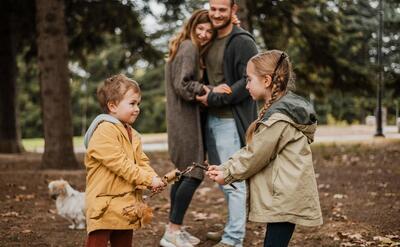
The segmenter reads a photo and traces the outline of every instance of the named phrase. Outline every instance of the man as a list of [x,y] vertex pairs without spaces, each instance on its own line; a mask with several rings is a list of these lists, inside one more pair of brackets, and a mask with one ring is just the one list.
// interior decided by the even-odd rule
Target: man
[[[205,58],[205,62],[207,70],[207,78],[211,89],[216,85],[227,84],[232,92],[228,94],[217,93],[207,87],[205,96],[197,96],[197,100],[208,107],[208,116],[205,133],[209,164],[220,164],[245,145],[245,133],[250,123],[256,119],[256,103],[251,98],[246,88],[245,70],[248,60],[257,53],[256,43],[250,33],[232,24],[232,15],[236,14],[238,7],[233,0],[209,0],[210,7],[209,15],[214,27],[218,32],[217,37],[212,43]],[[233,184],[237,187],[237,191],[229,186],[222,186],[228,206],[228,217],[221,240],[215,247],[242,246],[245,234],[246,214],[246,186],[244,181]],[[217,239],[216,233],[208,232],[207,237]]]

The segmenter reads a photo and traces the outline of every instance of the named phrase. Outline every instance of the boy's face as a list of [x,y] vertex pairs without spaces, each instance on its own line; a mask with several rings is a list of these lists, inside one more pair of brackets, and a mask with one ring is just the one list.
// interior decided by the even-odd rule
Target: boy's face
[[117,104],[110,102],[108,103],[108,107],[110,111],[110,113],[109,114],[115,117],[123,123],[132,124],[134,123],[138,116],[140,112],[140,110],[139,106],[141,101],[141,97],[139,93],[135,93],[133,89],[129,89],[125,94],[122,100]]

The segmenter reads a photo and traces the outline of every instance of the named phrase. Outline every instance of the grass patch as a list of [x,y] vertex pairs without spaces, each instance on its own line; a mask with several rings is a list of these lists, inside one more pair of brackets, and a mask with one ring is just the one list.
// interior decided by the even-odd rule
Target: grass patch
[[[30,138],[28,139],[24,139],[23,138],[22,143],[24,147],[27,151],[36,151],[44,148],[44,138]],[[73,144],[75,147],[84,145],[83,144],[83,137],[81,136],[77,136],[73,137]]]

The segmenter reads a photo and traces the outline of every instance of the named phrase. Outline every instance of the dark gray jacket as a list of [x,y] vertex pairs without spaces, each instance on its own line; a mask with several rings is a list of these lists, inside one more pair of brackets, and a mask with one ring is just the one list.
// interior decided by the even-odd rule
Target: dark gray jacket
[[246,88],[246,82],[245,78],[247,62],[252,57],[258,53],[254,38],[250,33],[236,26],[235,26],[230,34],[226,44],[224,55],[224,75],[228,85],[232,88],[232,94],[222,94],[210,92],[208,96],[208,105],[214,107],[229,105],[232,107],[233,116],[235,120],[239,135],[242,148],[245,144],[245,134],[248,127],[257,117],[257,113],[256,102],[252,100],[250,95]]
[[[203,84],[199,83],[200,77],[199,66],[199,56],[197,48],[190,40],[185,40],[180,45],[173,61],[167,63],[165,67],[166,92],[167,102],[166,106],[168,141],[168,149],[171,160],[178,169],[183,170],[194,162],[202,164],[205,159],[205,155],[202,130],[201,114],[199,105],[194,97],[201,92]],[[188,176],[200,179],[203,179],[204,173],[201,169],[196,168],[192,170]]]

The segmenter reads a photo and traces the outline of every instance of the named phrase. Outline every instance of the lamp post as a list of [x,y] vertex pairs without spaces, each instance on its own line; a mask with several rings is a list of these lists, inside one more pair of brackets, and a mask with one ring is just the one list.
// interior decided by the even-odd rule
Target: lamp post
[[382,129],[382,92],[383,76],[382,55],[382,44],[383,22],[383,0],[379,0],[379,18],[378,39],[378,63],[379,71],[378,75],[379,75],[378,81],[377,92],[377,103],[376,122],[376,130],[375,137],[384,137]]

